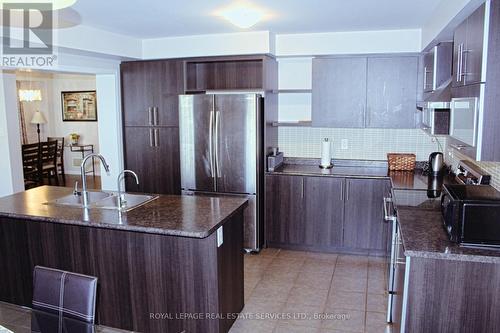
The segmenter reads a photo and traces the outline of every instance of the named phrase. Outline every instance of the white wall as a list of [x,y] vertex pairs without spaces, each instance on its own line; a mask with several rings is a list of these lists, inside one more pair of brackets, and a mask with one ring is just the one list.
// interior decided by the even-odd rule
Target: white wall
[[0,163],[0,197],[24,190],[24,185],[22,169],[21,144],[19,134],[19,123],[17,107],[16,88],[16,81],[15,74],[0,71],[0,156],[2,156]]
[[[76,133],[80,135],[79,143],[84,144],[93,144],[96,153],[100,152],[98,130],[99,122],[66,122],[62,121],[62,110],[61,91],[77,91],[96,90],[96,79],[94,75],[77,75],[57,74],[50,80],[51,84],[51,109],[49,113],[47,136],[61,137],[65,137],[66,143],[69,143],[69,134]],[[79,164],[81,160],[81,154],[73,152],[67,147],[64,154],[65,164],[65,171],[69,174],[80,174]],[[95,160],[96,166],[96,174],[100,174],[100,170],[97,159]],[[98,119],[99,119],[99,109],[97,109]],[[99,93],[96,98],[99,100]]]
[[175,37],[148,39],[143,40],[142,45],[142,59],[176,58],[181,57],[211,56],[220,55],[260,54],[272,53],[272,49],[271,44],[274,44],[274,36],[265,30],[258,32],[247,32],[237,33],[215,34]]
[[296,56],[342,54],[385,53],[396,53],[421,52],[421,33],[420,29],[405,30],[369,31],[345,32],[312,33],[304,34],[282,34],[276,35],[276,56]]

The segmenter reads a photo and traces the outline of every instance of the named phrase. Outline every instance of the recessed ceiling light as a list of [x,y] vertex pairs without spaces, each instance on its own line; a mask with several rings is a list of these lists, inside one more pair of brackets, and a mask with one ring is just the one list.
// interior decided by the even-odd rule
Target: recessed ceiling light
[[21,4],[52,4],[52,8],[53,10],[57,10],[69,7],[75,4],[77,0],[28,0],[30,1],[24,0],[0,0],[0,4],[6,4],[10,3]]
[[263,11],[251,4],[247,3],[240,2],[223,9],[218,12],[218,15],[221,16],[230,22],[238,27],[243,29],[247,29],[253,26],[263,19],[264,15]]

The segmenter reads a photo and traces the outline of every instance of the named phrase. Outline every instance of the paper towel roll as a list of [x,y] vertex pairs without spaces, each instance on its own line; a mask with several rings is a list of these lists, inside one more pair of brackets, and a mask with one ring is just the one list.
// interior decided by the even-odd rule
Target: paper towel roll
[[331,144],[328,138],[325,138],[322,142],[321,161],[321,167],[326,168],[331,166]]

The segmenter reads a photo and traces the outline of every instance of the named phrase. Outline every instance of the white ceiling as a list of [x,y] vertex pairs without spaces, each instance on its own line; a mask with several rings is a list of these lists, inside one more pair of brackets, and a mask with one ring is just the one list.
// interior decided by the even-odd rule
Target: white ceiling
[[[264,10],[269,17],[253,27],[249,31],[261,31],[266,30],[276,33],[299,33],[404,29],[421,28],[441,1],[455,1],[453,0],[267,0],[254,0],[249,2]],[[81,24],[125,35],[141,38],[149,38],[246,31],[237,28],[221,18],[214,15],[217,10],[232,4],[237,1],[212,0],[79,0],[72,8],[64,11],[75,20],[75,14],[80,16],[77,21]]]

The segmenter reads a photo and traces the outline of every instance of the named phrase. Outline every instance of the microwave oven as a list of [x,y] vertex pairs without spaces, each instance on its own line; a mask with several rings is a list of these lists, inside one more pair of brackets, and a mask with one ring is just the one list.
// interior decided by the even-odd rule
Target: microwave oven
[[422,110],[422,114],[421,129],[432,135],[449,135],[450,123],[450,110],[446,109],[430,108],[424,107]]
[[451,241],[465,245],[500,247],[500,193],[492,187],[487,185],[444,185],[441,200],[441,210],[446,231]]

